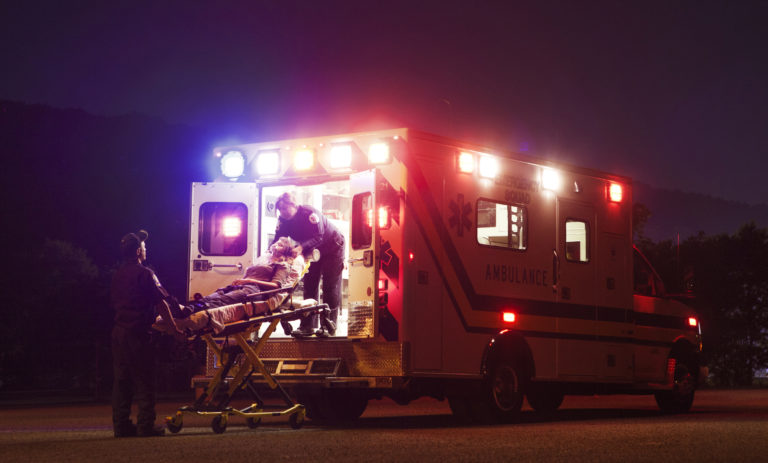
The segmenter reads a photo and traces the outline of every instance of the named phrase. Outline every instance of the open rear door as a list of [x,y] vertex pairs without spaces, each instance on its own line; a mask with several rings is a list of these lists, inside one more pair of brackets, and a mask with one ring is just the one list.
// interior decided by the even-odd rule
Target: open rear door
[[352,213],[350,225],[349,256],[349,303],[348,338],[367,338],[376,336],[378,332],[378,290],[377,286],[379,263],[378,257],[380,241],[378,228],[376,224],[377,215],[376,198],[376,169],[350,174],[350,191],[352,198]]
[[189,268],[188,299],[194,299],[197,294],[204,296],[220,288],[228,285],[242,274],[244,269],[252,264],[254,257],[255,232],[257,228],[257,191],[254,183],[193,183],[191,197],[191,221],[189,255]]

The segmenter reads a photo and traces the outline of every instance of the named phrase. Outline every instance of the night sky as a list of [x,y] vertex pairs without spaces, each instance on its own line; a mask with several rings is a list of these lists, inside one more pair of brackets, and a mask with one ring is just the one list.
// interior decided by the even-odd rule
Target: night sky
[[548,1],[526,2],[438,1],[345,1],[203,2],[187,1],[69,2],[5,1],[0,4],[0,99],[82,109],[97,115],[146,114],[172,123],[202,127],[216,136],[211,145],[236,141],[258,141],[398,126],[408,126],[452,137],[626,175],[654,186],[706,194],[754,204],[768,202],[766,174],[768,147],[768,1]]

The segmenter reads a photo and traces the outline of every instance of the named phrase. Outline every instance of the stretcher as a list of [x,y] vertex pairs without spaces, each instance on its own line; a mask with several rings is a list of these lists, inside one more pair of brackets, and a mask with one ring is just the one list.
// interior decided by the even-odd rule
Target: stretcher
[[[273,293],[289,293],[278,309],[247,319],[224,324],[224,329],[216,333],[216,337],[225,337],[226,341],[221,345],[215,341],[211,330],[197,335],[204,340],[222,364],[204,392],[190,405],[180,407],[175,415],[166,417],[166,426],[171,433],[179,433],[183,426],[183,414],[192,414],[212,417],[211,428],[216,433],[223,433],[226,429],[229,417],[234,415],[244,417],[249,428],[256,428],[264,416],[288,416],[291,427],[297,430],[302,426],[306,416],[306,407],[294,401],[266,368],[259,355],[266,342],[281,322],[284,326],[290,321],[315,314],[319,315],[321,327],[328,329],[330,311],[327,304],[319,304],[313,299],[294,301],[293,294],[293,288],[280,288],[259,293],[253,296],[260,299]],[[252,382],[253,377],[261,377],[270,389],[277,391],[285,403],[285,407],[267,406]],[[255,402],[242,409],[232,408],[230,404],[236,393],[243,389],[249,392]],[[263,334],[255,341],[250,340],[254,332],[257,336],[262,324],[269,324]],[[260,302],[246,301],[241,304],[257,304]],[[228,375],[233,378],[227,382]]]

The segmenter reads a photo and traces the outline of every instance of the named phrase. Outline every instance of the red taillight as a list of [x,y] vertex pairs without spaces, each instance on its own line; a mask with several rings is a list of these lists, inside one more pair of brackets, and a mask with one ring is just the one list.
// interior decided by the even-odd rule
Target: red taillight
[[409,262],[413,262],[415,258],[415,255],[413,251],[409,251],[408,254],[408,258]]
[[615,183],[610,183],[608,189],[608,197],[611,202],[621,202],[623,198],[623,188],[621,184]]
[[698,326],[698,320],[694,317],[689,317],[688,320],[688,325],[692,327],[694,327]]
[[503,312],[502,314],[502,318],[503,322],[508,323],[514,323],[516,320],[516,316],[514,312]]

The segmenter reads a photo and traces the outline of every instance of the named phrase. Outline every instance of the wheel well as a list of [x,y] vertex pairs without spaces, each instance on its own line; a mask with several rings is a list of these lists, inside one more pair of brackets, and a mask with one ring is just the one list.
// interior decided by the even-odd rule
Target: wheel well
[[518,333],[510,330],[506,330],[492,337],[486,346],[483,356],[481,366],[481,372],[483,376],[487,376],[489,369],[500,361],[506,359],[511,359],[519,362],[525,374],[527,380],[535,376],[535,367],[530,348],[524,338]]
[[677,359],[682,362],[683,362],[692,369],[691,373],[698,377],[700,362],[700,356],[694,346],[686,340],[678,340],[673,346],[668,357]]

